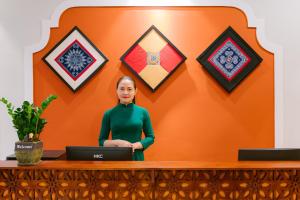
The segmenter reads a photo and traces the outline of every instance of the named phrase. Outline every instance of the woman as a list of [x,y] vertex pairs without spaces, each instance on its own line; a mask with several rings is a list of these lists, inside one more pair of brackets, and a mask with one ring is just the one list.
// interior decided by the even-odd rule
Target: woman
[[[143,151],[149,147],[154,141],[154,135],[149,115],[147,110],[139,106],[135,105],[135,96],[137,91],[135,81],[131,77],[127,76],[123,76],[118,80],[117,85],[117,95],[119,99],[118,105],[111,109],[105,112],[102,121],[102,125],[100,134],[99,139],[99,145],[106,147],[132,147],[134,153],[133,160],[144,160],[144,156]],[[108,137],[111,130],[112,134],[112,140],[108,140]],[[141,140],[142,132],[144,132],[145,138]]]

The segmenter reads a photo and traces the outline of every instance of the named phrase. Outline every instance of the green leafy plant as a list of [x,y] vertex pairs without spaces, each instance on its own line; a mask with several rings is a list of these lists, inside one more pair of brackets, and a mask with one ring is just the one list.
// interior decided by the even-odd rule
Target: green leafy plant
[[51,95],[48,97],[42,102],[40,107],[28,102],[29,101],[24,101],[21,107],[16,108],[5,98],[1,98],[0,101],[1,102],[5,104],[9,115],[11,116],[13,124],[17,131],[18,137],[20,141],[39,141],[39,137],[40,133],[44,127],[44,126],[47,122],[46,119],[41,118],[41,116],[44,111],[53,100],[57,98],[57,96],[53,95]]

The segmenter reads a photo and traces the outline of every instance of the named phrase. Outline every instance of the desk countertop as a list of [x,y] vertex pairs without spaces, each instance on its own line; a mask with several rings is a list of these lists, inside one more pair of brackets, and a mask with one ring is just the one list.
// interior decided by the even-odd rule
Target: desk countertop
[[59,161],[42,161],[39,165],[35,166],[18,166],[16,161],[0,161],[0,169],[10,169],[15,168],[26,169],[24,168],[33,169],[69,169],[74,170],[78,169],[93,170],[117,170],[132,169],[136,170],[141,169],[185,169],[197,170],[214,169],[222,170],[239,169],[300,169],[300,161],[247,161],[225,162],[211,162],[189,161],[65,161],[61,160]]

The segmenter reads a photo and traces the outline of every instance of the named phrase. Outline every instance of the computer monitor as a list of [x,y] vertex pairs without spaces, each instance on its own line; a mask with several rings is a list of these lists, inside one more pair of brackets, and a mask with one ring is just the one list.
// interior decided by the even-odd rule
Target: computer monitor
[[246,149],[239,149],[238,154],[238,160],[241,161],[285,161],[299,161],[300,159],[300,149],[292,148],[250,148]]
[[81,146],[66,146],[66,156],[67,160],[83,160],[104,161],[131,161],[133,157],[132,147],[101,147]]

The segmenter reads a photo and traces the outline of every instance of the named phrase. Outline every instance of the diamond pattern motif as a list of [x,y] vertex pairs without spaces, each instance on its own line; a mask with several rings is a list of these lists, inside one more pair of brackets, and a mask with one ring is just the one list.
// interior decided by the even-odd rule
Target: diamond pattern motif
[[85,71],[97,60],[82,46],[79,41],[75,40],[72,44],[63,51],[55,60],[68,74],[73,80],[77,80],[83,73]]
[[74,27],[55,47],[50,50],[50,51],[43,59],[56,74],[74,91],[76,91],[80,87],[90,78],[108,61],[101,51],[99,51],[85,35],[80,31],[78,27]]
[[231,92],[246,76],[258,66],[262,59],[231,27],[229,27],[196,59],[203,65],[203,66],[219,83],[227,92]]
[[208,59],[208,60],[224,77],[225,78],[230,81],[231,80],[243,69],[251,59],[247,56],[231,38],[228,38]]
[[151,26],[129,49],[121,58],[121,61],[131,70],[154,92],[185,60],[187,58],[168,40],[155,26]]

